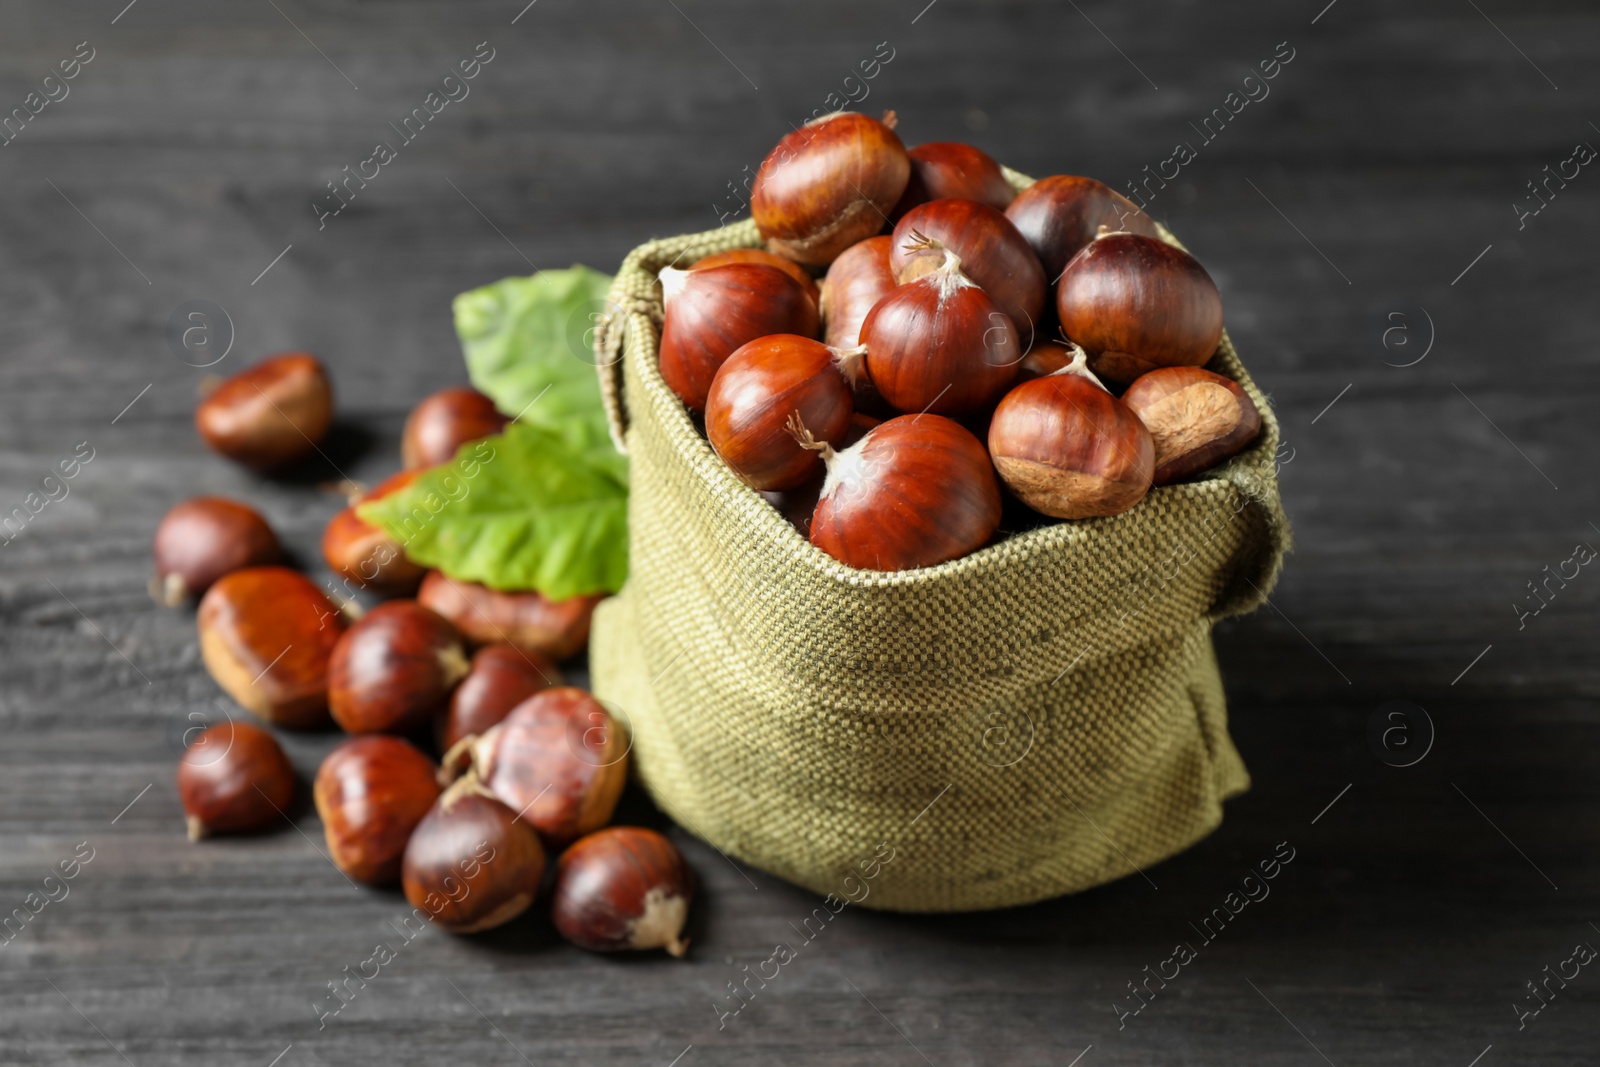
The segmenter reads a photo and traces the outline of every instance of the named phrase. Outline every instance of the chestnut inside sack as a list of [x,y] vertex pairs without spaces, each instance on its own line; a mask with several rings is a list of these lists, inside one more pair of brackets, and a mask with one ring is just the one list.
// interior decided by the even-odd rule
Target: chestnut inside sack
[[[640,245],[624,260],[608,304],[627,309],[598,332],[596,362],[614,438],[630,457],[629,580],[594,612],[590,646],[593,696],[629,712],[632,768],[664,812],[729,856],[824,895],[852,871],[869,889],[860,906],[918,913],[1009,907],[1077,891],[1130,875],[1186,848],[1220,825],[1224,800],[1249,788],[1249,775],[1228,734],[1225,696],[1210,636],[1214,622],[1256,609],[1273,590],[1290,537],[1276,488],[1277,421],[1224,331],[1199,361],[1246,396],[1261,423],[1254,434],[1163,435],[1172,456],[1204,455],[1213,465],[1151,488],[1156,451],[1129,404],[1105,404],[1097,424],[1125,430],[1126,472],[1064,444],[1044,457],[1007,442],[1043,486],[1077,510],[1080,486],[1095,488],[1086,518],[1012,520],[1017,503],[991,513],[985,500],[936,497],[932,474],[913,469],[906,489],[874,496],[835,545],[841,556],[883,544],[905,553],[908,569],[860,569],[822,549],[836,527],[812,521],[810,539],[724,462],[661,373],[659,272],[734,248],[776,248],[750,222]],[[922,436],[927,422],[955,422],[914,408],[839,449],[818,499],[823,519],[879,476],[861,461],[894,421]],[[1224,387],[1148,397],[1152,421],[1185,408],[1223,409]],[[991,406],[956,415],[981,458]],[[923,530],[917,546],[866,538],[878,507],[884,528]],[[1144,362],[1195,360],[1187,348],[1133,348]],[[1072,337],[1095,359],[1120,339]],[[1042,350],[1028,377],[1054,370],[1061,359]],[[1187,332],[1206,342],[1212,319],[1197,313]],[[1176,239],[1157,226],[1160,244],[1181,267]],[[1061,393],[1037,379],[1016,389]],[[1019,192],[1031,179],[1003,169]]]

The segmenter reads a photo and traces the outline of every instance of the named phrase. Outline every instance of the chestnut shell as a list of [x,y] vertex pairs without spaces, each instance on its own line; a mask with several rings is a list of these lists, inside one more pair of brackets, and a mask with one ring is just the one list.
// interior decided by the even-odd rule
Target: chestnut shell
[[664,317],[659,348],[659,370],[664,381],[691,411],[702,412],[715,374],[725,360],[741,346],[760,337],[780,333],[816,337],[820,326],[818,306],[797,280],[776,267],[752,263],[737,263],[674,275],[663,272]]
[[275,737],[268,731],[251,723],[231,721],[204,730],[178,761],[177,784],[191,841],[215,833],[241,833],[259,830],[283,818],[294,794],[294,770]]
[[201,496],[182,502],[167,512],[156,529],[152,547],[156,573],[151,592],[168,607],[177,607],[186,597],[201,595],[223,575],[245,567],[275,564],[283,557],[280,542],[268,523],[256,510],[244,504],[221,497]]
[[439,798],[413,831],[402,859],[402,884],[407,901],[429,914],[436,923],[453,933],[473,933],[502,925],[524,912],[536,898],[545,868],[545,854],[536,832],[501,802],[486,794],[470,775],[458,781]]
[[1057,309],[1064,334],[1087,351],[1089,366],[1103,381],[1126,385],[1142,374],[1164,366],[1201,366],[1214,355],[1223,331],[1222,306],[1216,286],[1204,268],[1188,253],[1154,238],[1128,233],[1100,236],[1077,254],[1062,273],[1057,290]]
[[449,620],[474,646],[507,642],[533,655],[542,655],[559,661],[578,653],[587,644],[593,610],[606,594],[575,597],[560,601],[550,601],[537,592],[501,592],[477,583],[453,579],[435,570],[427,574],[417,594],[418,603]]
[[880,424],[829,462],[828,476],[811,521],[810,542],[847,566],[882,571],[896,571],[936,565],[965,555],[982,546],[997,528],[1001,514],[1001,497],[995,473],[981,442],[955,421],[938,415],[904,415]]
[[912,170],[905,190],[889,217],[896,222],[914,207],[937,199],[958,198],[971,200],[1004,211],[1017,195],[999,165],[991,156],[973,146],[957,142],[930,142],[907,150]]
[[369,885],[390,885],[399,881],[402,856],[412,831],[441,794],[435,764],[414,746],[399,738],[375,735],[352,738],[337,746],[324,758],[314,781],[313,796],[333,862],[351,878]]
[[310,579],[286,567],[248,567],[223,576],[205,593],[196,615],[202,659],[214,680],[239,704],[274,723],[292,728],[309,728],[327,725],[328,668],[334,647],[347,628],[343,614]]
[[408,733],[426,724],[444,708],[456,683],[468,673],[469,665],[461,636],[446,619],[411,600],[395,600],[379,605],[353,624],[334,647],[328,666],[328,707],[339,726],[351,733]]
[[852,244],[880,232],[909,180],[911,166],[905,147],[888,124],[858,113],[841,112],[819,118],[784,136],[762,163],[751,190],[750,210],[759,230],[773,250],[807,266],[825,266]]
[[443,750],[449,750],[465,737],[482,734],[501,721],[519,704],[545,689],[563,684],[559,670],[546,657],[519,649],[510,644],[500,643],[483,647],[473,656],[469,673],[457,687],[451,699],[449,711],[441,729],[440,745]]
[[1136,505],[1150,489],[1155,453],[1149,431],[1127,405],[1090,380],[1069,373],[1056,374],[1019,384],[998,404],[988,431],[988,447],[995,467],[1008,487],[1037,512],[1057,518],[1078,519],[1118,514]]
[[321,542],[322,553],[327,564],[356,588],[366,588],[385,596],[404,595],[414,591],[428,570],[407,557],[402,546],[382,529],[367,522],[359,516],[357,509],[364,503],[382,498],[412,483],[423,472],[419,469],[409,469],[391,476],[334,515],[325,528]]
[[331,386],[322,362],[309,353],[295,352],[270,357],[224,380],[196,407],[195,422],[199,434],[213,450],[243,465],[265,472],[308,458],[331,426],[333,407]]
[[437,391],[418,403],[407,418],[402,435],[402,462],[407,469],[423,468],[452,461],[461,445],[501,432],[510,419],[499,412],[491,398],[470,387],[458,386]]
[[1152,371],[1138,378],[1121,398],[1150,430],[1155,449],[1154,486],[1168,485],[1207,470],[1246,447],[1259,434],[1262,424],[1259,411],[1250,397],[1237,382],[1199,367],[1170,367]]
[[628,738],[603,705],[585,691],[571,686],[545,690],[524,701],[494,728],[471,743],[473,772],[483,785],[535,829],[546,844],[556,849],[607,824],[627,779]]
[[1011,320],[1025,345],[1031,342],[1046,307],[1049,285],[1044,270],[1031,247],[1003,213],[988,205],[961,199],[935,200],[912,209],[894,226],[889,266],[900,283],[905,284],[940,268],[942,257],[936,250],[911,250],[915,233],[939,242],[960,257],[962,271],[979,285]]
[[688,945],[680,936],[695,890],[693,874],[677,848],[665,836],[643,827],[619,826],[602,830],[578,840],[560,856],[551,902],[552,921],[564,938],[581,948],[602,952],[662,947],[675,957],[682,957]]
[[1030,245],[1042,264],[1048,281],[1053,285],[1069,261],[1095,238],[1102,226],[1111,231],[1127,231],[1159,239],[1156,223],[1132,201],[1095,179],[1077,176],[1056,175],[1041,179],[1020,192],[1005,211],[1007,217]]
[[796,487],[821,470],[823,462],[816,452],[801,447],[785,427],[788,419],[796,416],[817,438],[838,446],[849,430],[853,408],[851,388],[828,346],[808,338],[779,334],[757,339],[741,347],[724,363],[713,382],[707,400],[705,426],[710,445],[739,478],[756,490],[778,490]]

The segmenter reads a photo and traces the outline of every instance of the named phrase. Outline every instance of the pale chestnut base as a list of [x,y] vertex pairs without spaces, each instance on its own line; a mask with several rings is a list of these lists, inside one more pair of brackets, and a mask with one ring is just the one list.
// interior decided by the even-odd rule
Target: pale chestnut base
[[687,949],[688,941],[678,938],[687,918],[688,902],[686,898],[676,895],[668,896],[663,889],[658,887],[650,889],[644,900],[645,912],[630,925],[628,944],[633,949],[664,948],[672,956],[682,958]]
[[319,725],[327,721],[325,692],[276,701],[264,686],[255,682],[262,670],[243,663],[230,644],[214,628],[202,625],[199,629],[199,639],[202,661],[217,684],[234,700],[248,710],[272,723],[293,728],[304,728]]
[[476,933],[502,925],[517,917],[531,905],[535,894],[524,892],[515,895],[476,922],[465,925],[454,925],[447,927],[452,933],[461,934]]
[[770,250],[805,265],[820,267],[827,266],[843,251],[859,241],[875,235],[882,227],[886,212],[867,200],[858,199],[850,204],[829,227],[807,236],[792,238],[769,237],[767,242]]
[[1113,515],[1128,510],[1142,499],[1148,488],[1144,483],[1131,485],[1080,472],[1067,470],[1034,461],[1012,457],[995,456],[993,461],[1005,484],[1033,509],[1051,517],[1077,519]]
[[1152,434],[1156,466],[1161,466],[1224,437],[1233,431],[1242,419],[1240,406],[1234,394],[1223,386],[1208,382],[1199,382],[1178,390],[1148,406],[1140,414]]

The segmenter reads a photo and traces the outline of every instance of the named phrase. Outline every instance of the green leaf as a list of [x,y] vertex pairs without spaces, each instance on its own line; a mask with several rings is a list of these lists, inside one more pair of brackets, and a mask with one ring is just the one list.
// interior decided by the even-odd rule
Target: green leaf
[[505,590],[536,590],[552,600],[619,590],[627,576],[627,460],[611,446],[603,421],[570,418],[554,426],[512,423],[503,434],[462,446],[454,461],[426,471],[406,488],[358,507],[360,517],[384,529],[415,562],[442,570],[451,577]]
[[581,265],[565,270],[546,270],[529,277],[510,277],[455,297],[454,319],[473,386],[493,400],[501,411],[528,424],[558,428],[577,420],[606,429],[592,347],[593,330],[605,306],[611,278]]

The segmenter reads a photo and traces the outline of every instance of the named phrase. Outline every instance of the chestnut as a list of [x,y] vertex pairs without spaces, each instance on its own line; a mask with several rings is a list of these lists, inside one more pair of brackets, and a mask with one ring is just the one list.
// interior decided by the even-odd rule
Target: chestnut
[[1069,261],[1095,238],[1103,226],[1112,231],[1126,231],[1158,239],[1159,231],[1154,221],[1133,202],[1095,179],[1077,176],[1057,175],[1041,179],[1019,193],[1005,211],[1006,216],[1027,241],[1041,262],[1047,278],[1053,285]]
[[[796,488],[779,491],[761,491],[760,495],[786,518],[802,537],[809,539],[812,516],[825,482],[825,471],[819,471],[815,476]],[[857,442],[871,429],[880,424],[880,420],[856,411],[852,417],[850,427],[840,447],[847,448]]]
[[1057,286],[1057,309],[1064,334],[1087,351],[1090,369],[1102,379],[1125,386],[1144,373],[1165,366],[1201,366],[1215,353],[1223,331],[1222,306],[1215,284],[1201,265],[1186,252],[1156,239],[1136,234],[1107,232],[1096,238],[1068,263]]
[[738,263],[751,263],[774,267],[783,271],[798,281],[816,306],[820,304],[820,291],[817,283],[806,270],[793,260],[761,249],[740,248],[712,254],[695,261],[691,266],[690,270],[698,270]]
[[258,512],[242,503],[219,497],[201,496],[175,505],[159,523],[153,541],[155,575],[151,583],[151,595],[168,607],[177,607],[190,596],[198,597],[225,574],[245,567],[275,564],[282,558],[282,548],[274,532]]
[[1025,338],[1031,338],[1046,306],[1049,284],[1036,254],[1004,214],[990,206],[965,199],[934,200],[910,210],[894,227],[889,264],[898,282],[905,284],[941,268],[941,252],[947,248],[960,258],[963,271],[988,295]]
[[1129,407],[1113,395],[1087,370],[1080,350],[1071,365],[1051,375],[1019,384],[997,405],[988,430],[988,446],[994,465],[1007,486],[1028,506],[1050,517],[1074,519],[1113,515],[1127,510],[1142,500],[1151,486],[1155,452],[1149,431]]
[[1074,352],[1071,347],[1059,343],[1046,341],[1037,341],[1028,350],[1018,367],[1018,377],[1023,380],[1030,380],[1052,374],[1068,366],[1073,361]]
[[619,826],[598,831],[575,842],[559,858],[551,905],[552,921],[563,937],[579,947],[600,952],[664,948],[671,956],[682,958],[689,944],[681,935],[694,892],[694,876],[678,849],[665,836],[643,827]]
[[345,631],[346,621],[339,608],[308,578],[286,567],[250,567],[227,574],[211,586],[198,605],[197,621],[201,658],[213,678],[237,703],[275,724],[293,728],[309,728],[327,725],[328,671],[333,648]]
[[798,281],[778,268],[752,263],[740,263],[689,272],[667,267],[660,272],[664,306],[658,365],[664,381],[693,412],[703,411],[707,392],[718,367],[740,346],[759,337],[782,332],[814,338],[820,326],[818,307]]
[[427,569],[413,562],[405,555],[404,548],[384,530],[367,522],[359,516],[357,509],[361,504],[381,498],[411,484],[423,471],[415,468],[395,474],[367,492],[357,496],[331,519],[324,531],[321,543],[323,555],[330,568],[358,587],[369,588],[382,595],[404,595],[415,591]]
[[471,774],[447,788],[417,825],[406,846],[400,871],[405,898],[448,931],[460,934],[478,932],[504,924],[524,912],[535,899],[544,873],[545,855],[537,834],[507,806],[490,796]]
[[1247,393],[1235,381],[1198,367],[1173,367],[1154,370],[1135,380],[1121,399],[1140,418],[1152,436],[1155,452],[1154,486],[1172,484],[1209,468],[1240,451],[1258,436],[1262,425],[1259,411]]
[[754,340],[735,351],[716,373],[706,403],[706,434],[713,448],[741,480],[757,490],[778,490],[796,487],[821,470],[822,463],[816,453],[800,446],[784,427],[787,420],[796,415],[820,439],[839,447],[848,431],[853,413],[851,381],[856,377],[864,350],[841,351],[802,336],[780,334]]
[[426,755],[401,738],[377,735],[351,738],[332,750],[323,760],[314,782],[313,795],[333,862],[352,879],[374,886],[391,885],[399,880],[402,858],[412,832],[440,795],[436,766]]
[[328,671],[328,706],[336,722],[349,733],[407,733],[427,724],[446,704],[454,687],[468,672],[469,666],[461,636],[446,619],[411,600],[393,600],[377,606],[352,625],[333,648]]
[[861,342],[861,327],[872,307],[898,285],[889,266],[890,236],[884,235],[867,239],[852,246],[836,258],[828,270],[821,306],[825,327],[824,339],[829,346],[842,349],[853,348]]
[[907,244],[941,253],[944,260],[938,269],[892,291],[873,308],[862,326],[868,376],[883,399],[899,412],[953,414],[975,411],[995,401],[1015,379],[1022,352],[1012,320],[964,271],[962,260],[950,249],[918,233]]
[[475,646],[505,641],[527,652],[562,661],[582,650],[587,644],[593,609],[605,597],[604,593],[551,602],[536,592],[501,592],[476,583],[452,579],[437,571],[428,573],[417,594],[418,603],[449,620]]
[[934,142],[916,146],[908,151],[911,168],[910,177],[904,192],[890,215],[891,221],[897,221],[912,208],[934,200],[950,198],[968,199],[1004,211],[1017,195],[998,164],[990,155],[970,145],[954,142]]
[[440,390],[418,403],[407,418],[402,435],[402,462],[407,469],[439,465],[453,460],[460,446],[501,432],[510,419],[499,412],[491,399],[473,388],[457,386]]
[[840,112],[815,119],[784,137],[761,164],[751,190],[750,211],[760,233],[772,250],[807,266],[824,267],[848,247],[881,231],[890,211],[906,189],[911,167],[905,148],[892,129],[892,112],[884,123],[859,113]]
[[603,705],[585,691],[571,686],[542,691],[517,706],[506,718],[479,737],[466,739],[445,756],[443,774],[451,774],[464,756],[470,760],[472,773],[486,788],[535,828],[546,845],[556,849],[608,823],[627,778],[628,739]]
[[188,837],[192,842],[217,833],[241,833],[259,830],[283,817],[294,793],[294,769],[271,732],[248,723],[231,721],[204,730],[180,758],[176,782],[186,816]]
[[472,659],[469,673],[457,687],[451,699],[448,713],[441,727],[440,746],[448,751],[465,737],[482,734],[501,721],[519,704],[544,689],[562,684],[561,675],[553,663],[540,654],[519,649],[511,644],[490,644],[478,650]]
[[798,441],[821,451],[829,472],[811,521],[810,543],[848,566],[885,572],[932,566],[963,556],[983,545],[999,526],[1002,502],[994,470],[981,442],[958,423],[939,415],[902,415],[870,429],[858,442],[837,453],[825,443],[816,443],[796,419],[793,430]]
[[195,423],[201,438],[215,451],[243,465],[261,471],[275,470],[310,456],[327,433],[332,420],[333,404],[330,382],[320,361],[310,353],[296,352],[272,356],[222,381],[196,408]]

